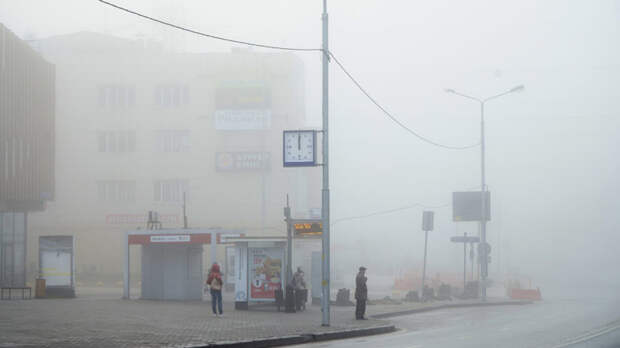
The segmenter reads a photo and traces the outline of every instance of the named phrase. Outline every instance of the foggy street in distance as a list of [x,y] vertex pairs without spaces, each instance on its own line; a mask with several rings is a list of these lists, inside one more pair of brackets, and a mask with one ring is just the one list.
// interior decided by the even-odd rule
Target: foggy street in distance
[[224,345],[338,347],[620,347],[620,0],[472,1],[345,0],[0,0],[0,347],[192,347]]

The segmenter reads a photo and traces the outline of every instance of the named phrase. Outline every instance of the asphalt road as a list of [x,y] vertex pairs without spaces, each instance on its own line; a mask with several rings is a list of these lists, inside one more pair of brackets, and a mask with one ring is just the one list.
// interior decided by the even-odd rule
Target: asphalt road
[[560,297],[525,306],[507,306],[449,309],[398,317],[392,320],[400,330],[392,334],[311,344],[302,347],[404,347],[408,348],[423,347],[567,347],[575,348],[588,347],[620,347],[620,294],[612,294],[584,300],[582,294]]

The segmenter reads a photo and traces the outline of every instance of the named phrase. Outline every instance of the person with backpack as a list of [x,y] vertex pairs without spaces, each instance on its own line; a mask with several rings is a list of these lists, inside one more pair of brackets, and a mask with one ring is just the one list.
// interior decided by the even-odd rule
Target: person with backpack
[[223,283],[219,265],[216,263],[214,263],[211,268],[206,283],[209,284],[212,302],[212,309],[215,317],[218,317],[218,311],[216,311],[216,304],[219,311],[219,316],[223,315],[222,294],[222,289]]

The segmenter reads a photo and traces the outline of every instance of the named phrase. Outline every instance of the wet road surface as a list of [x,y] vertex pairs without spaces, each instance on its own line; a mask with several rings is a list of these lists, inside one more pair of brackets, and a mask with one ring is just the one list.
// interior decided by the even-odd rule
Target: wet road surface
[[310,344],[302,347],[404,347],[408,348],[421,347],[583,347],[620,347],[620,295],[611,294],[607,296],[584,300],[577,296],[551,299],[525,306],[508,306],[448,309],[393,318],[392,320],[400,330],[392,334]]

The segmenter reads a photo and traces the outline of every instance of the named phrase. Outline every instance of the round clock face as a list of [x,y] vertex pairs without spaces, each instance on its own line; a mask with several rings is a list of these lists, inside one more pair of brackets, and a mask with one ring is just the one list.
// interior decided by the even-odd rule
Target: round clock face
[[314,164],[315,158],[315,136],[314,131],[292,131],[290,132],[286,132],[284,136],[284,160],[285,164]]

